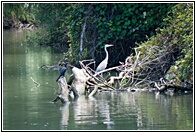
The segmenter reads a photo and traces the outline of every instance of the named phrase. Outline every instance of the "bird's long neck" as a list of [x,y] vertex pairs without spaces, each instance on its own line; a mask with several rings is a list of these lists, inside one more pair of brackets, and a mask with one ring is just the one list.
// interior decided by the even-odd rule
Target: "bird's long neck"
[[105,60],[108,60],[108,52],[106,47],[103,49],[105,49],[106,55]]

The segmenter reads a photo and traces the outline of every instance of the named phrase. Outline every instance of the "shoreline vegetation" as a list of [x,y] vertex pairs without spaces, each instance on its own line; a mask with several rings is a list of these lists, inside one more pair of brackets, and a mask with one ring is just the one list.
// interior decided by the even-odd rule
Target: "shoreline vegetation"
[[[136,4],[132,3],[126,4],[119,4],[115,3],[107,4],[96,3],[64,4],[49,3],[39,4],[12,4],[4,3],[3,29],[35,29],[37,28],[44,29],[45,33],[37,32],[28,37],[27,44],[33,45],[36,44],[58,47],[64,54],[64,58],[61,62],[70,62],[74,67],[73,74],[76,71],[84,71],[83,79],[87,79],[81,82],[80,86],[86,87],[87,84],[93,88],[90,92],[96,93],[99,88],[101,88],[100,83],[113,90],[115,87],[113,86],[115,79],[120,86],[119,88],[123,89],[127,86],[137,87],[141,84],[146,83],[160,92],[164,92],[172,89],[173,92],[192,92],[193,88],[193,3],[186,3],[172,4],[168,3],[162,4]],[[103,48],[106,43],[115,45],[109,51],[109,62],[106,71],[110,72],[112,67],[119,73],[115,76],[111,76],[107,79],[94,74],[92,70],[92,65],[98,64],[105,58],[105,54]],[[49,69],[53,66],[43,66],[42,69]],[[71,83],[74,84],[81,79],[74,79]],[[14,10],[10,8],[15,6]],[[155,10],[159,12],[154,14]],[[47,11],[51,9],[50,13]],[[87,65],[85,61],[88,61]],[[62,84],[64,84],[62,79]]]
[[25,29],[32,30],[37,28],[39,27],[35,25],[37,24],[33,24],[32,22],[32,24],[27,22],[27,23],[22,22],[20,21],[16,22],[11,19],[7,19],[3,21],[7,21],[3,23],[7,23],[3,25],[3,29],[8,30],[12,30],[13,29],[18,30],[22,30],[20,29],[25,30]]

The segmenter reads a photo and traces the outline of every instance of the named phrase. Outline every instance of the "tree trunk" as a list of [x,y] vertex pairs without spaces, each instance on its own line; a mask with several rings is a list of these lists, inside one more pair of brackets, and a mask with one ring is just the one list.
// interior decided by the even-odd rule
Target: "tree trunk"
[[68,101],[69,91],[68,86],[66,80],[66,78],[65,77],[61,77],[58,82],[59,88],[59,93],[55,99],[54,98],[53,102],[58,102],[56,101],[61,100],[62,103],[64,103]]
[[84,69],[80,69],[75,67],[71,69],[73,70],[72,71],[75,78],[74,79],[71,86],[72,88],[72,89],[76,90],[77,94],[80,95],[84,95],[86,91],[85,89],[87,80],[88,80],[88,78],[86,74],[87,74]]

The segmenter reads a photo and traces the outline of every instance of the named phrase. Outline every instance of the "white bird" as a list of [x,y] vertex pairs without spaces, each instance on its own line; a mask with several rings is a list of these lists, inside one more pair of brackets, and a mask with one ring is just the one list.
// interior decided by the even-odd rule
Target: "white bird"
[[108,52],[106,48],[109,47],[114,46],[111,44],[106,44],[104,48],[105,52],[106,52],[106,56],[104,60],[100,63],[96,69],[96,72],[101,72],[99,71],[105,70],[106,66],[107,68],[108,60]]

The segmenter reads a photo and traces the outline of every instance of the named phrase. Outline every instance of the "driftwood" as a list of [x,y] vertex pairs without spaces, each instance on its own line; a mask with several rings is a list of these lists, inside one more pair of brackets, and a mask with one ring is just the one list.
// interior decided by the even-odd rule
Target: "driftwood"
[[60,67],[58,65],[50,66],[46,65],[43,65],[39,67],[45,70],[51,70],[49,69],[58,70]]
[[[180,92],[178,91],[185,92],[187,91],[192,92],[192,86],[184,86],[179,80],[178,84],[167,80],[163,80],[171,65],[176,61],[178,50],[172,45],[168,47],[160,50],[158,46],[142,48],[141,47],[135,48],[135,56],[128,56],[124,62],[120,62],[120,66],[111,67],[97,73],[90,66],[95,64],[93,59],[79,61],[81,68],[73,67],[72,65],[72,69],[73,75],[68,82],[70,88],[69,90],[73,92],[75,98],[81,95],[86,95],[87,97],[91,97],[95,95],[98,90],[107,91],[130,91],[134,92],[135,90],[129,88],[131,87],[135,88],[139,88],[143,85],[144,86],[154,84],[151,88],[155,88],[157,91],[162,92],[173,89],[174,92]],[[102,75],[115,70],[117,76],[112,76],[108,75],[108,78],[103,77]],[[146,53],[141,54],[139,50],[146,50]],[[115,87],[115,83],[118,83],[117,87]],[[67,92],[65,94],[67,97]]]
[[[128,56],[125,61],[120,63],[121,65],[114,67],[106,69],[98,73],[96,73],[89,67],[92,63],[93,65],[93,60],[88,60],[80,61],[80,64],[83,69],[85,69],[87,74],[95,81],[94,83],[99,86],[98,87],[98,88],[110,90],[117,90],[121,89],[121,90],[132,87],[136,88],[142,86],[146,86],[146,85],[150,86],[151,83],[155,83],[164,78],[170,68],[171,65],[173,65],[177,58],[179,51],[175,46],[176,45],[171,45],[167,47],[161,47],[157,46],[149,47],[147,46],[135,48],[135,56]],[[155,87],[158,91],[162,90],[165,91],[164,88],[174,88],[175,92],[192,91],[192,87],[193,87],[192,83],[186,83],[189,85],[184,85],[184,83],[180,81],[179,81],[175,83],[171,81],[165,81],[161,86],[157,87]],[[109,81],[102,77],[101,73],[111,72],[112,70],[116,70],[117,74],[116,76],[109,76]],[[118,88],[114,88],[114,83],[118,83]],[[145,53],[146,54],[139,52],[143,50],[147,52]]]
[[73,67],[72,70],[74,77],[74,79],[72,83],[71,88],[74,88],[72,89],[76,90],[77,94],[80,95],[84,95],[86,91],[85,89],[86,85],[86,83],[88,79],[89,78],[84,69],[80,69],[76,67]]
[[97,92],[98,88],[98,85],[96,83],[86,71],[86,70],[82,68],[83,69],[76,68],[78,67],[73,67],[72,70],[74,77],[74,78],[71,84],[71,89],[73,92],[75,97],[78,97],[80,95],[85,95],[89,97],[90,97],[94,96]]
[[186,86],[181,83],[181,84],[174,83],[177,81],[175,80],[169,81],[162,78],[161,78],[159,82],[155,82],[154,85],[154,86],[159,92],[163,93],[167,93],[168,91],[171,92],[177,92],[186,93],[191,92],[191,94],[193,90],[189,88],[191,88],[190,86]]
[[[68,99],[70,93],[73,92],[74,98],[76,98],[80,96],[81,95],[85,95],[89,97],[91,97],[95,95],[98,89],[98,86],[93,83],[91,83],[92,81],[88,79],[92,78],[86,73],[85,69],[80,69],[76,67],[73,67],[72,70],[73,74],[70,78],[67,85],[67,83],[65,77],[62,76],[58,81],[59,89],[57,97],[52,101],[54,102],[58,102],[56,101],[61,100],[62,103],[64,103],[69,100]],[[89,86],[90,85],[92,86]]]
[[62,76],[58,81],[59,89],[57,97],[52,101],[54,102],[58,102],[56,101],[61,100],[62,103],[66,103],[68,101],[69,91],[68,86],[66,80],[66,78]]

